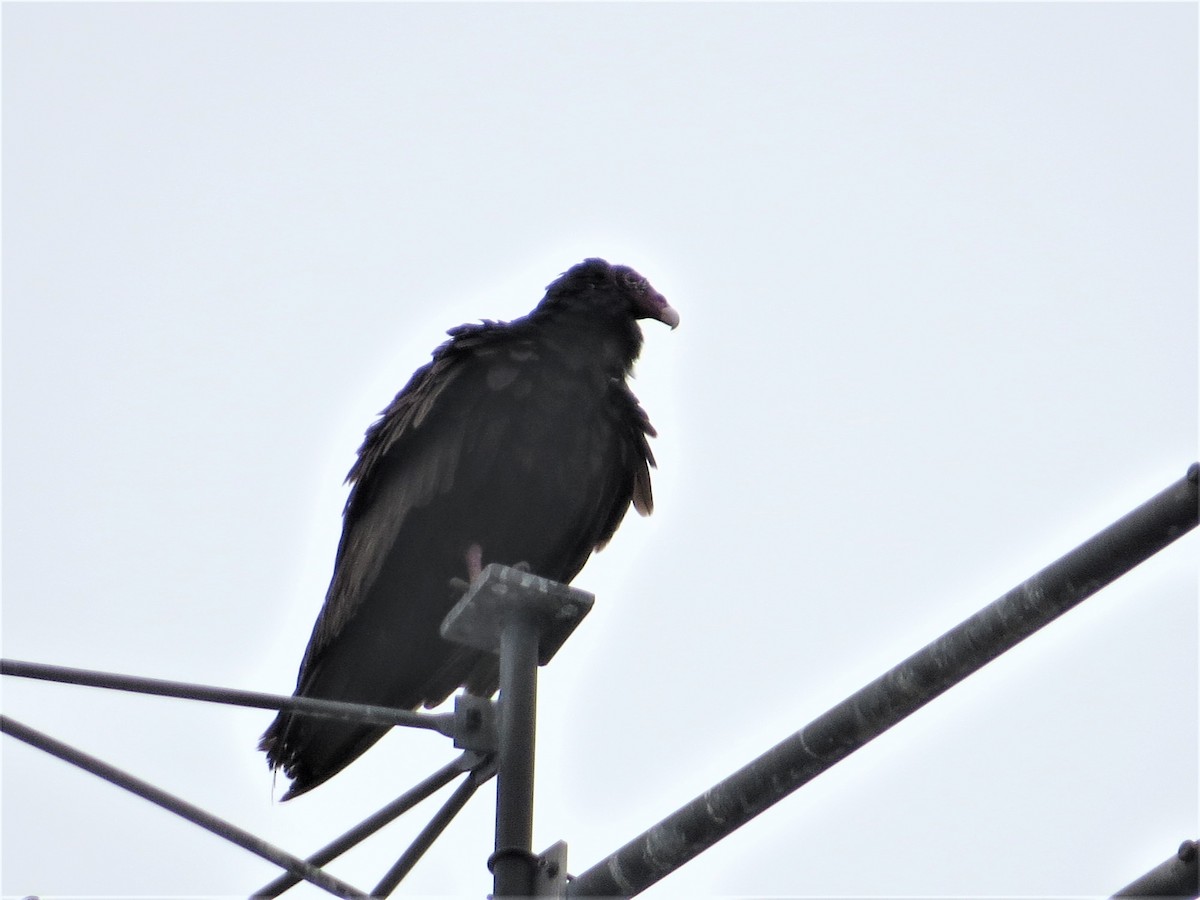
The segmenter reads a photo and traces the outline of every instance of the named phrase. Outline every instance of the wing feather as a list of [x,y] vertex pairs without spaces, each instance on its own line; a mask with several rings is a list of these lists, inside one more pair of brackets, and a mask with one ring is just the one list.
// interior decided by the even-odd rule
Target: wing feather
[[437,349],[429,363],[418,370],[369,429],[346,480],[352,485],[344,510],[344,526],[335,561],[334,574],[301,667],[299,684],[303,685],[320,654],[356,614],[412,511],[451,491],[469,438],[470,413],[479,399],[479,371],[495,347],[510,338],[505,324],[488,322],[481,325],[464,325],[450,331],[452,338]]

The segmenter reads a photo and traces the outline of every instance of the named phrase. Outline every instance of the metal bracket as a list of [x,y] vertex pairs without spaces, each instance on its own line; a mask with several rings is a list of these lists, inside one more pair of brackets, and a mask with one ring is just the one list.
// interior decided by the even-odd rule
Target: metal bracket
[[456,748],[487,754],[496,753],[498,746],[497,709],[494,701],[466,693],[455,695],[454,702],[454,715],[453,740]]
[[546,665],[590,610],[594,602],[593,594],[518,569],[493,563],[487,566],[445,618],[441,626],[441,634],[446,640],[498,654],[503,623],[515,612],[532,617],[538,637],[538,665]]
[[568,877],[567,870],[567,844],[563,841],[557,841],[538,856],[534,884],[534,896],[560,898],[565,897]]

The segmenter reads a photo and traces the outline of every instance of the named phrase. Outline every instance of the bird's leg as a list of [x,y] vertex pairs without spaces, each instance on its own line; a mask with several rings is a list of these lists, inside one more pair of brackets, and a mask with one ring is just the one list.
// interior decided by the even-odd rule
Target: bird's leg
[[472,543],[468,548],[466,552],[466,562],[468,574],[468,581],[473,582],[478,578],[482,571],[482,547],[477,543]]
[[[464,555],[468,576],[466,580],[455,576],[449,580],[450,587],[455,594],[463,594],[482,572],[482,547],[477,543],[473,543],[467,549]],[[529,563],[524,561],[513,564],[511,568],[524,573],[531,573],[531,567]]]
[[464,556],[466,564],[468,578],[465,580],[458,577],[452,577],[449,581],[450,588],[455,595],[461,595],[465,593],[471,584],[478,578],[482,571],[482,547],[477,543],[473,543],[467,549]]

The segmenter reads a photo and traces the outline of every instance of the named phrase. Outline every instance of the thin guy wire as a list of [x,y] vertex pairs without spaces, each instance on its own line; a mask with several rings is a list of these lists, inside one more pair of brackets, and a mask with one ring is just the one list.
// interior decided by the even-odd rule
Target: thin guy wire
[[[458,775],[483,763],[483,758],[477,753],[465,752],[347,832],[324,847],[309,856],[306,861],[316,866],[324,866],[382,828],[453,780]],[[301,879],[288,872],[252,894],[254,900],[264,900],[277,897],[299,883]]]
[[495,756],[488,764],[471,772],[413,841],[410,846],[373,890],[371,896],[386,898],[416,864],[433,843],[470,799],[477,789],[493,777],[496,773]]
[[365,894],[350,885],[244,830],[130,774],[8,717],[0,714],[0,731],[76,766],[129,791],[295,874],[330,893],[343,898],[366,898]]

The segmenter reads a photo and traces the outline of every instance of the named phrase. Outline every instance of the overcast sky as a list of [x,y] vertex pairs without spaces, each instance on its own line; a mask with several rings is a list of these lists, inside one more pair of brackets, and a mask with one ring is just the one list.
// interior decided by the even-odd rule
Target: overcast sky
[[[525,314],[560,271],[595,254],[639,269],[683,316],[676,332],[650,322],[634,388],[658,429],[655,516],[633,517],[575,581],[597,597],[595,609],[541,677],[535,848],[565,839],[577,873],[1183,474],[1197,454],[1197,17],[1195,4],[279,5],[4,5],[3,15],[3,652],[6,657],[288,693],[331,572],[347,472],[363,431],[454,324]],[[647,896],[1106,896],[1198,835],[1196,536],[1176,544],[664,881]],[[395,733],[314,794],[279,805],[256,741],[272,714],[4,679],[4,712],[168,789],[304,856],[451,758],[449,742],[433,733]],[[275,877],[270,865],[84,773],[3,738],[3,895],[242,896]],[[405,895],[486,895],[494,791],[483,790],[404,884]],[[330,869],[363,889],[373,886],[433,810],[424,806]]]

